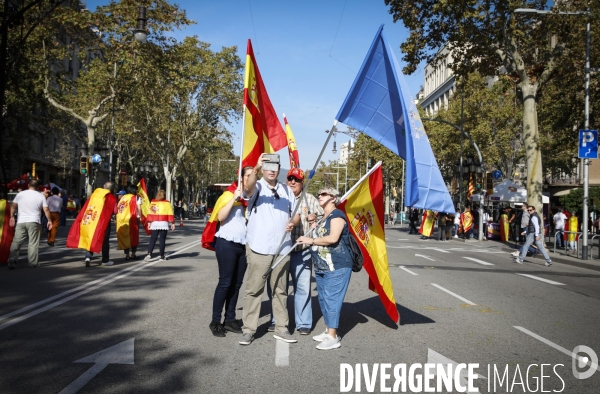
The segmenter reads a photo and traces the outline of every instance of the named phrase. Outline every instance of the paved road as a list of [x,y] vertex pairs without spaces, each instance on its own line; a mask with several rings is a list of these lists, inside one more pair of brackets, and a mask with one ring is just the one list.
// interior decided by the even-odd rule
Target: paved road
[[[518,265],[493,242],[476,243],[424,241],[397,228],[386,229],[390,270],[402,325],[391,323],[375,294],[368,290],[368,278],[364,271],[352,276],[340,323],[342,348],[331,351],[318,351],[310,337],[298,337],[299,343],[289,345],[276,341],[267,333],[269,302],[263,301],[259,332],[251,346],[239,346],[237,334],[215,339],[207,328],[210,321],[212,296],[218,277],[215,255],[197,245],[202,224],[188,221],[169,235],[167,248],[172,257],[166,262],[125,261],[116,250],[116,239],[112,251],[116,266],[84,268],[82,252],[64,249],[64,238],[53,248],[42,246],[41,268],[29,269],[23,264],[13,271],[0,269],[0,393],[56,393],[88,378],[79,393],[225,393],[229,392],[262,393],[286,390],[298,393],[331,393],[340,391],[340,364],[365,364],[371,372],[375,364],[451,363],[479,363],[478,373],[484,377],[475,381],[481,392],[533,392],[544,374],[544,390],[571,393],[597,393],[600,372],[585,380],[575,379],[572,372],[573,348],[585,344],[600,355],[600,273],[559,264],[546,268],[541,259]],[[133,364],[73,363],[131,339],[134,349]],[[317,333],[324,328],[315,293],[313,300]],[[494,368],[508,374],[502,386],[493,375]],[[361,376],[361,392],[368,392],[363,372]],[[381,392],[379,376],[372,392]],[[147,238],[142,236],[141,251],[146,248]],[[388,386],[394,386],[393,374]]]

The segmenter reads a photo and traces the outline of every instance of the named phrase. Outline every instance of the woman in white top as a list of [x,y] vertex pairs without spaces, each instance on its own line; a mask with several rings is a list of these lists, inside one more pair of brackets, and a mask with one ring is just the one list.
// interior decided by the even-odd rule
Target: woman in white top
[[[215,235],[215,249],[219,272],[219,280],[213,298],[212,320],[208,327],[215,337],[225,337],[226,331],[242,334],[242,323],[236,319],[236,307],[239,293],[247,266],[245,245],[246,241],[246,228],[245,211],[247,205],[246,201],[240,199],[245,185],[249,176],[253,171],[253,167],[249,166],[242,169],[242,182],[239,188],[234,191],[233,195],[229,192],[224,193],[215,204],[215,208],[220,207],[217,214],[220,226],[218,231]],[[225,316],[224,323],[221,323],[223,309],[225,309]]]
[[160,261],[166,260],[165,251],[166,236],[170,226],[171,231],[175,230],[173,209],[169,201],[166,199],[164,190],[159,190],[156,195],[156,199],[152,200],[147,218],[151,232],[152,230],[150,242],[148,246],[148,253],[144,260],[149,261],[155,245],[157,238],[159,239]]

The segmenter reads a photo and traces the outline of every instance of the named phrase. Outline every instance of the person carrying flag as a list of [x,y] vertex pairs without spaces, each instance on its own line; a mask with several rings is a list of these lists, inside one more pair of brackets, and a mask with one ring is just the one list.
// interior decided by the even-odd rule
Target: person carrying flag
[[85,250],[85,266],[90,267],[93,253],[97,253],[102,252],[102,256],[101,265],[111,266],[115,263],[109,259],[109,243],[111,227],[111,217],[117,213],[117,199],[114,193],[114,183],[109,181],[104,184],[102,188],[97,188],[86,202],[69,231],[66,244],[67,248],[77,248]]
[[137,188],[132,185],[128,185],[126,191],[119,191],[120,198],[117,205],[116,223],[118,247],[119,250],[124,250],[126,260],[137,259],[136,253],[139,242],[139,232],[138,219],[140,215],[137,202]]
[[166,261],[165,246],[167,233],[170,226],[171,232],[175,229],[173,208],[170,202],[166,198],[166,192],[162,189],[157,192],[156,197],[151,203],[149,212],[147,218],[150,230],[152,231],[150,242],[148,246],[148,253],[144,260],[145,261],[150,261],[152,253],[157,240],[159,238],[159,248],[160,254],[159,261]]
[[10,252],[10,248],[15,231],[14,227],[9,225],[11,215],[10,217],[11,210],[10,205],[4,196],[4,190],[0,189],[0,264],[6,264],[8,260]]
[[[225,337],[227,331],[242,334],[242,326],[236,318],[236,307],[239,293],[247,266],[246,253],[246,230],[245,211],[248,203],[240,197],[249,177],[253,172],[253,167],[247,166],[242,169],[242,181],[238,189],[237,182],[233,183],[217,201],[211,216],[211,222],[218,220],[219,226],[218,231],[211,226],[207,225],[202,237],[204,245],[212,231],[212,244],[216,253],[219,273],[219,280],[214,293],[212,319],[209,328],[215,337]],[[225,322],[221,323],[223,308],[225,308]]]

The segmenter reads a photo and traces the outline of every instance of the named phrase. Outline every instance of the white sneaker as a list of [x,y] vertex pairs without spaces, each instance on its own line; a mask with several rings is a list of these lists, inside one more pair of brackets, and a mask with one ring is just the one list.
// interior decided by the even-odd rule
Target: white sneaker
[[85,265],[86,267],[90,267],[91,265],[91,260],[90,258],[86,258],[85,261]]
[[325,340],[328,336],[329,335],[327,330],[326,330],[322,333],[312,337],[312,339],[318,342],[321,342]]
[[151,260],[151,256],[149,253],[144,259],[145,262],[147,262]]
[[110,266],[114,265],[114,262],[112,261],[106,261],[108,262],[103,262],[102,265],[106,266]]
[[455,236],[452,237],[458,239],[459,238],[456,234]]
[[510,254],[515,257],[517,257],[521,254],[517,251],[513,252]]
[[328,334],[327,333],[327,338],[320,343],[320,344],[316,346],[317,349],[322,350],[329,350],[333,349],[338,348],[341,346],[340,338],[336,334],[335,338]]

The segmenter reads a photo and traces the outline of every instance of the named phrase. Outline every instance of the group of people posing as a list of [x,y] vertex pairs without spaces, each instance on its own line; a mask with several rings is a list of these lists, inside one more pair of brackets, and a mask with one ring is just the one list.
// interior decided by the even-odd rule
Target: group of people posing
[[[322,188],[317,198],[307,193],[303,194],[304,171],[293,167],[287,174],[287,184],[278,183],[279,170],[262,169],[265,158],[262,154],[256,167],[243,167],[241,183],[234,193],[225,193],[215,205],[219,227],[213,240],[219,269],[219,279],[214,293],[212,319],[209,328],[216,337],[223,337],[229,332],[240,334],[239,344],[250,345],[257,331],[263,294],[266,290],[271,300],[272,318],[267,330],[273,332],[276,339],[290,343],[298,342],[289,331],[290,321],[287,303],[289,274],[294,292],[294,317],[295,331],[301,335],[309,335],[313,328],[311,289],[311,273],[314,265],[319,304],[324,318],[325,330],[312,338],[318,342],[317,349],[327,350],[341,347],[338,331],[341,310],[352,272],[352,259],[349,247],[349,227],[344,213],[335,207],[339,202],[339,192],[333,188]],[[236,304],[245,273],[246,278],[242,321],[236,320]],[[264,277],[272,266],[272,272]],[[259,170],[263,176],[258,179]]]

